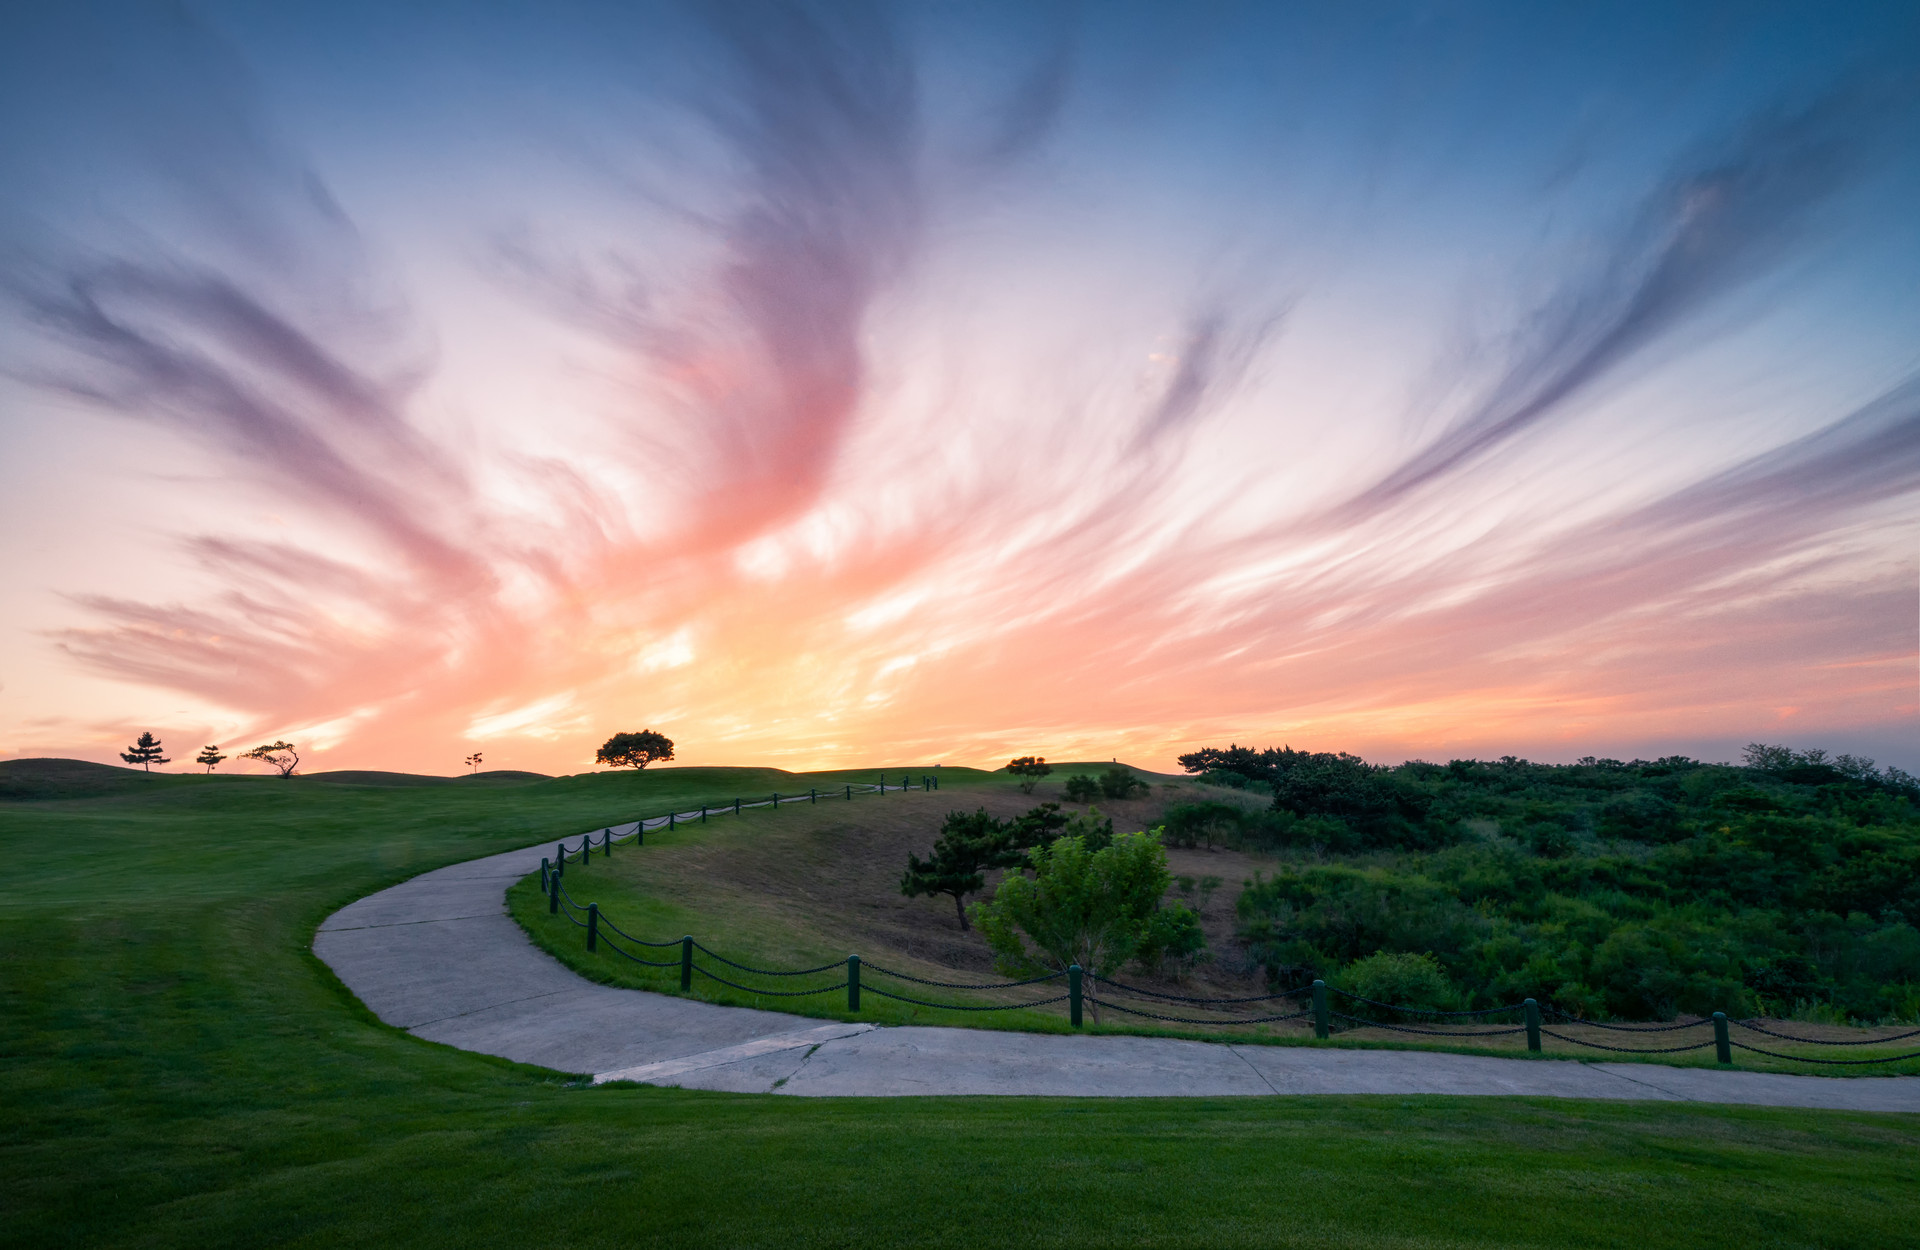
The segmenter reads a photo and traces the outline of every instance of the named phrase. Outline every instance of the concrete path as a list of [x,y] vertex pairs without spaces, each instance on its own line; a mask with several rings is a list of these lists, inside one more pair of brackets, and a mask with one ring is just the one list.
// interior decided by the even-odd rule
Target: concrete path
[[1205,1096],[1299,1094],[1457,1094],[1691,1101],[1920,1113],[1920,1077],[1830,1078],[1600,1062],[1527,1060],[1405,1051],[1259,1046],[1135,1037],[1043,1035],[963,1029],[838,1023],[594,985],[535,948],[505,909],[505,888],[536,869],[549,844],[438,869],[356,902],[327,918],[315,936],[314,950],[382,1020],[432,1041],[596,1078],[719,1090],[828,1096],[975,1095]]

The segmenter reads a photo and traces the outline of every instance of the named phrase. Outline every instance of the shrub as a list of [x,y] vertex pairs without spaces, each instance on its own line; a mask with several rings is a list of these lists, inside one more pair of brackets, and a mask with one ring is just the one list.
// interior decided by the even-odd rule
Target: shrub
[[1109,799],[1123,800],[1148,793],[1149,787],[1124,766],[1115,766],[1104,769],[1098,780],[1101,795]]
[[1237,840],[1245,817],[1250,814],[1232,804],[1213,800],[1175,804],[1167,810],[1164,821],[1165,841],[1168,846],[1192,848],[1203,844],[1210,850],[1216,841],[1232,846]]
[[1067,801],[1077,803],[1090,803],[1100,796],[1100,787],[1093,777],[1082,774],[1069,775],[1065,782],[1063,794]]
[[[1428,1011],[1455,1009],[1459,1000],[1447,975],[1432,953],[1389,952],[1382,950],[1349,965],[1339,977],[1338,988],[1373,1002]],[[1375,1019],[1390,1019],[1398,1014],[1367,1003],[1354,1003],[1348,1000],[1349,1014]]]
[[1170,880],[1158,830],[1118,835],[1105,847],[1094,851],[1083,836],[1070,832],[1031,852],[1032,877],[1015,873],[1004,880],[990,901],[973,904],[972,915],[994,955],[996,968],[1008,976],[1028,976],[1077,964],[1091,973],[1105,977],[1136,958],[1148,967],[1165,958],[1189,959],[1205,946],[1195,915],[1183,904],[1161,905]]

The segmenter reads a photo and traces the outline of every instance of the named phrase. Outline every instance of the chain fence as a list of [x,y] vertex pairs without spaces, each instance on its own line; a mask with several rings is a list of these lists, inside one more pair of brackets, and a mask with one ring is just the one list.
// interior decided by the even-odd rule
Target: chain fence
[[[1876,1038],[1831,1039],[1782,1033],[1751,1019],[1733,1020],[1720,1011],[1699,1019],[1660,1023],[1622,1023],[1587,1019],[1526,998],[1518,1003],[1465,1010],[1446,1010],[1386,1003],[1329,985],[1323,980],[1266,994],[1224,997],[1184,995],[1121,982],[1075,964],[1023,979],[992,982],[940,980],[864,962],[859,956],[799,969],[760,968],[727,957],[690,936],[660,941],[642,939],[617,926],[591,902],[583,908],[566,888],[566,864],[589,864],[597,844],[604,859],[623,841],[644,846],[645,832],[750,809],[908,790],[938,790],[938,777],[903,775],[898,785],[883,776],[878,782],[842,785],[840,794],[819,790],[752,800],[738,799],[608,827],[582,836],[579,846],[558,843],[554,858],[543,858],[537,875],[550,912],[585,930],[590,953],[604,944],[613,954],[650,969],[679,968],[681,991],[691,991],[695,975],[752,996],[798,999],[844,991],[848,1013],[859,1013],[862,993],[927,1009],[974,1013],[1043,1009],[1065,1004],[1072,1027],[1083,1027],[1085,1011],[1107,1009],[1130,1017],[1189,1027],[1234,1028],[1300,1021],[1311,1025],[1315,1039],[1329,1039],[1336,1030],[1370,1029],[1449,1040],[1526,1035],[1528,1052],[1540,1053],[1543,1038],[1604,1053],[1653,1056],[1687,1053],[1714,1047],[1719,1064],[1731,1064],[1734,1049],[1780,1060],[1829,1065],[1901,1064],[1920,1058],[1920,1052],[1850,1059],[1830,1059],[1766,1049],[1733,1039],[1729,1030],[1736,1027],[1801,1046],[1881,1046],[1920,1035],[1920,1028]],[[870,976],[947,990],[1001,992],[1067,980],[1066,992],[1048,997],[984,1003],[937,1002],[868,984]],[[1673,1047],[1617,1046],[1546,1027],[1548,1023],[1614,1033],[1664,1034],[1711,1028],[1713,1036]],[[742,983],[702,965],[697,956],[749,977],[791,978],[839,974],[830,984],[784,990]],[[1502,1015],[1522,1017],[1523,1023],[1486,1029],[1428,1028],[1390,1018],[1403,1016],[1430,1025],[1452,1020],[1479,1021]],[[1311,995],[1311,1005],[1296,1011],[1245,1016],[1233,1009]],[[679,947],[678,958],[653,960],[622,948],[620,942],[654,950]],[[1163,1003],[1214,1011],[1210,1016],[1176,1015],[1149,1009]],[[1368,1016],[1333,1009],[1335,997],[1355,1010],[1374,1009]],[[1146,1001],[1129,1007],[1114,994]]]

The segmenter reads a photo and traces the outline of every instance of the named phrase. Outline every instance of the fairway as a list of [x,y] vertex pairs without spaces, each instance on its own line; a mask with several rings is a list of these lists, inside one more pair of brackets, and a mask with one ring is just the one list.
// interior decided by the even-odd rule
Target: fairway
[[[543,780],[514,777],[418,785],[399,779],[110,778],[118,792],[0,804],[0,841],[20,883],[0,908],[4,987],[6,1244],[171,1245],[1152,1245],[1891,1245],[1920,1217],[1914,1181],[1920,1129],[1912,1117],[1686,1106],[1471,1099],[1132,1100],[788,1100],[635,1088],[589,1089],[576,1079],[427,1044],[377,1024],[309,953],[314,926],[339,905],[431,867],[623,820],[671,799],[826,782],[753,770],[687,770]],[[0,773],[17,782],[32,764],[6,764]]]

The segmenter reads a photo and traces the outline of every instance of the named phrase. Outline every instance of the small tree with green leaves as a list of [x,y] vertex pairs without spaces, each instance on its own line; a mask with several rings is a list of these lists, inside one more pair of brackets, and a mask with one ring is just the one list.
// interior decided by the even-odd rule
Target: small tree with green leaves
[[[1097,976],[1108,976],[1132,959],[1152,965],[1173,945],[1194,952],[1204,945],[1192,910],[1179,902],[1163,909],[1161,901],[1171,881],[1158,831],[1117,835],[1107,847],[1093,851],[1085,837],[1071,832],[1029,852],[1033,875],[1015,874],[1004,879],[991,900],[973,905],[972,912],[1001,972],[1010,976],[1028,976],[1077,964]],[[1097,994],[1089,981],[1088,990],[1098,1020]]]
[[647,729],[647,731],[616,733],[596,752],[596,762],[615,767],[631,767],[642,770],[650,763],[667,761],[674,758],[674,742],[661,734]]
[[1082,774],[1075,774],[1067,777],[1064,786],[1063,794],[1067,801],[1077,803],[1090,803],[1100,796],[1100,785],[1093,777]]
[[216,765],[227,758],[214,744],[207,744],[196,757],[195,762],[204,765],[210,775]]
[[950,812],[927,860],[911,854],[901,881],[901,892],[909,897],[949,894],[954,900],[961,930],[970,928],[963,900],[983,887],[987,868],[1010,866],[1014,853],[1008,842],[1008,828],[981,808],[974,813]]
[[1019,787],[1024,794],[1031,795],[1039,780],[1050,774],[1052,770],[1043,757],[1029,756],[1012,759],[1008,767],[1009,773],[1020,778]]
[[162,754],[163,748],[161,742],[149,731],[143,731],[136,743],[129,747],[127,751],[121,753],[121,757],[125,763],[142,765],[144,771],[149,771],[152,764],[157,763],[164,764],[172,762]]
[[293,775],[300,761],[296,746],[289,742],[277,740],[272,743],[259,746],[241,754],[239,758],[257,760],[275,768],[283,778]]

